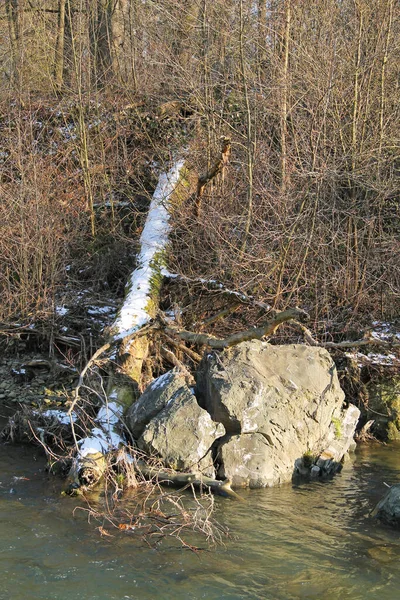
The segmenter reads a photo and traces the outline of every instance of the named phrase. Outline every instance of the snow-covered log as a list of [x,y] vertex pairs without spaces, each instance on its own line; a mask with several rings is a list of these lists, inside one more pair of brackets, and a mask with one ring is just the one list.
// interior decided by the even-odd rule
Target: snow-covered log
[[108,401],[100,410],[96,420],[96,425],[89,436],[78,443],[77,454],[69,477],[76,486],[91,487],[102,475],[106,467],[105,455],[119,446],[123,442],[118,431],[118,423],[124,411],[132,402],[135,396],[135,387],[140,389],[142,365],[148,351],[148,339],[146,335],[134,335],[155,317],[157,311],[162,280],[162,270],[165,266],[165,258],[170,228],[170,206],[185,199],[179,190],[184,190],[185,186],[180,186],[184,164],[184,160],[178,160],[168,172],[161,173],[158,184],[154,193],[140,240],[140,252],[137,258],[137,266],[129,278],[125,299],[108,334],[114,344],[119,344],[119,359],[118,370],[123,373],[123,377],[111,375],[107,393]]
[[105,456],[110,452],[117,449],[124,441],[121,435],[120,426],[120,422],[123,412],[123,406],[115,401],[115,398],[111,395],[108,402],[101,408],[96,418],[95,425],[91,432],[91,435],[78,441],[79,449],[73,463],[69,476],[70,484],[71,488],[90,487],[98,481],[104,473],[106,466],[106,460]]
[[170,207],[172,203],[183,201],[181,192],[184,188],[181,184],[184,161],[179,159],[167,173],[161,173],[158,184],[153,196],[143,231],[140,240],[141,249],[137,261],[137,266],[131,275],[127,284],[125,299],[110,330],[113,340],[121,340],[120,354],[121,360],[121,370],[139,385],[143,361],[147,357],[148,347],[148,340],[146,336],[138,336],[134,340],[130,339],[133,334],[156,316],[159,300],[159,295],[163,276],[162,271],[165,266],[165,258],[170,228]]
[[127,293],[123,304],[111,329],[112,334],[119,339],[125,338],[149,321],[153,316],[158,293],[162,267],[165,267],[165,254],[170,229],[169,220],[170,216],[169,209],[171,198],[176,190],[180,179],[184,161],[180,160],[174,164],[168,173],[162,173],[152,199],[145,225],[140,238],[141,250],[137,261],[138,265],[131,275],[127,284]]

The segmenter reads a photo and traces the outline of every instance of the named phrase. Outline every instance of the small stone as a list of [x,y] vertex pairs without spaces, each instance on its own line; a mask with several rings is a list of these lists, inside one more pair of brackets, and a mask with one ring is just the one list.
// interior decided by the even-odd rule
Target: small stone
[[314,465],[311,469],[310,473],[311,479],[315,479],[319,477],[321,473],[321,468],[316,465]]

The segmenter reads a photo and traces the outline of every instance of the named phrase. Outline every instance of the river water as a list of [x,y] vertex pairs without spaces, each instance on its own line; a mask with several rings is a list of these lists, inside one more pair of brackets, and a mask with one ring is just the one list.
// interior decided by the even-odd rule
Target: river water
[[156,599],[249,599],[278,600],[315,599],[319,600],[394,599],[400,598],[400,534],[379,524],[368,514],[385,491],[384,481],[390,484],[400,482],[400,445],[360,447],[335,480],[244,492],[244,503],[218,498],[216,518],[232,532],[224,546],[198,553],[166,545],[157,550],[135,544],[129,534],[117,532],[114,538],[100,536],[95,523],[89,523],[83,511],[73,512],[78,500],[60,496],[61,482],[45,473],[43,458],[37,448],[0,446],[0,599],[91,600]]

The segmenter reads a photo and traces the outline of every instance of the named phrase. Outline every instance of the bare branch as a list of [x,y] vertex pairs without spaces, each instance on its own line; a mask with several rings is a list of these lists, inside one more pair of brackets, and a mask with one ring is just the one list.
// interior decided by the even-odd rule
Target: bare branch
[[208,334],[197,333],[179,329],[170,325],[165,328],[166,332],[172,335],[176,335],[185,341],[200,345],[208,346],[213,349],[222,350],[242,342],[254,339],[260,339],[266,336],[273,335],[282,323],[295,319],[301,319],[305,320],[309,318],[308,314],[304,310],[297,308],[291,308],[279,313],[273,318],[260,327],[254,327],[231,335],[223,339],[217,338]]

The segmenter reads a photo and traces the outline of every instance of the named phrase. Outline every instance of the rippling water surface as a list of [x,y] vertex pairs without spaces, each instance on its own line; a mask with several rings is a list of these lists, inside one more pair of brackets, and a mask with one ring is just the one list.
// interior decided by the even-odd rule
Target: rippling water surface
[[73,512],[77,500],[60,497],[60,483],[45,474],[43,459],[35,448],[0,447],[0,599],[14,600],[31,599],[59,600],[73,599],[98,600],[149,599],[229,599],[248,598],[272,600],[311,599],[324,600],[353,599],[398,599],[400,595],[400,534],[378,524],[367,515],[386,490],[384,483],[400,483],[400,445],[361,447],[333,481],[244,492],[245,502],[218,499],[217,519],[230,528],[231,536],[224,547],[197,555],[185,550],[164,547],[161,551],[134,545],[128,535],[118,534],[113,538],[102,538],[81,512],[77,514]]

